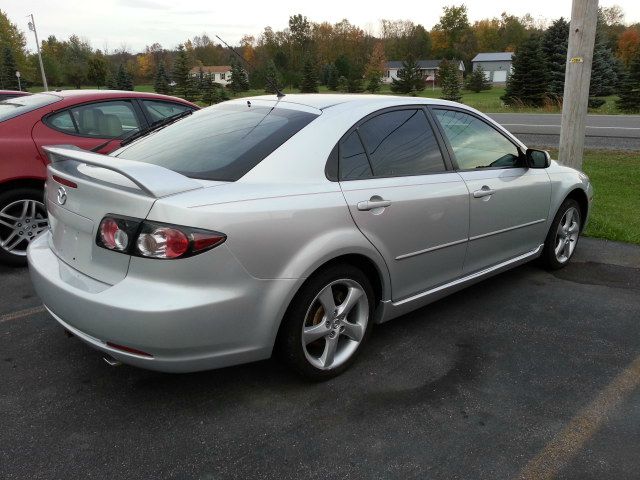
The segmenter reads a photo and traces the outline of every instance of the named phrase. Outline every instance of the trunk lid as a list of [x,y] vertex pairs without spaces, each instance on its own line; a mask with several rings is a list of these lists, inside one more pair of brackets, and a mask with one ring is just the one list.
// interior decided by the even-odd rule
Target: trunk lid
[[51,161],[48,170],[45,196],[50,222],[50,247],[60,259],[75,269],[97,280],[113,285],[126,276],[130,259],[129,255],[104,249],[96,244],[96,237],[101,220],[109,214],[145,219],[155,201],[159,198],[201,188],[203,184],[160,166],[110,157],[64,146],[44,147]]

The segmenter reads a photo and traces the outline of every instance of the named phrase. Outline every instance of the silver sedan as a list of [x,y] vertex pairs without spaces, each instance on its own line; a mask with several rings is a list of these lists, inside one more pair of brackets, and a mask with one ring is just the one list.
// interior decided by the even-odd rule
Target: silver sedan
[[341,373],[353,362],[375,324],[385,322],[506,269],[537,258],[550,269],[560,268],[570,260],[589,214],[593,192],[587,175],[552,161],[546,152],[530,149],[485,115],[460,104],[436,100],[388,96],[286,95],[235,100],[210,107],[126,145],[108,157],[64,146],[47,148],[51,160],[45,193],[51,228],[30,244],[28,255],[32,280],[47,310],[67,331],[108,356],[109,360],[162,371],[183,372],[210,369],[268,358],[274,351],[291,366],[311,379],[326,379]]

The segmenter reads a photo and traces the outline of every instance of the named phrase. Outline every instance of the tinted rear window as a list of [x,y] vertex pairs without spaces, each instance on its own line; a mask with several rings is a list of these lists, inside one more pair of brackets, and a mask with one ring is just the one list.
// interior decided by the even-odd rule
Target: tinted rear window
[[34,95],[17,97],[6,100],[0,102],[0,122],[4,121],[54,103],[60,101],[61,97],[54,95],[42,93]]
[[234,181],[240,178],[296,133],[316,118],[316,114],[291,109],[259,106],[249,106],[245,104],[221,104],[195,112],[190,116],[133,143],[116,155],[122,158],[160,165],[189,177],[210,180]]

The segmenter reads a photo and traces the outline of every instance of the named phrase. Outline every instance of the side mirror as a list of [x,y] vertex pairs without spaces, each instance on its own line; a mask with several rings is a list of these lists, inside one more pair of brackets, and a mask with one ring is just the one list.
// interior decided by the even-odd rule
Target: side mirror
[[527,149],[526,154],[527,163],[529,168],[546,168],[550,166],[551,159],[550,155],[547,151],[543,150],[531,149]]

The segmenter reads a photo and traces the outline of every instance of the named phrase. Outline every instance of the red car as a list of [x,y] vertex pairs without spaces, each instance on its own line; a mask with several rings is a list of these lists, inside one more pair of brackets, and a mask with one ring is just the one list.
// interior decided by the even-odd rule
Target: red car
[[30,95],[30,93],[29,92],[10,90],[0,90],[0,101],[3,101],[12,98]]
[[178,98],[150,93],[115,91],[76,90],[49,92],[17,97],[0,102],[0,263],[11,265],[26,265],[26,249],[30,240],[47,227],[46,211],[43,202],[43,190],[46,174],[47,158],[42,147],[48,145],[69,144],[106,154],[120,147],[120,140],[171,117],[198,109],[196,105]]

